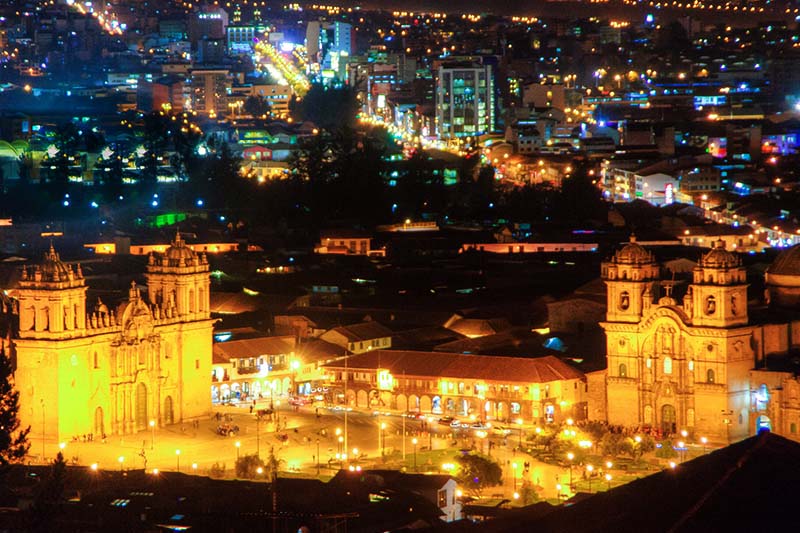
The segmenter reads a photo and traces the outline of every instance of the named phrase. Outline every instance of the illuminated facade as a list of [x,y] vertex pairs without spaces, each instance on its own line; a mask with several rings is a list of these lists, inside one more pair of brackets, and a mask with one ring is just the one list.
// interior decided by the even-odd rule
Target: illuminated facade
[[[653,255],[633,239],[602,266],[602,276],[607,286],[607,316],[603,324],[607,341],[607,371],[598,385],[604,392],[599,399],[592,393],[589,408],[589,418],[607,420],[610,424],[649,428],[669,434],[685,430],[719,441],[737,440],[762,429],[770,429],[796,439],[800,412],[795,407],[800,390],[788,374],[772,371],[771,358],[777,354],[783,362],[800,343],[800,336],[796,333],[798,322],[786,319],[796,307],[800,284],[800,248],[789,249],[766,271],[768,305],[758,307],[758,321],[750,318],[745,271],[738,256],[726,250],[724,241],[719,241],[713,249],[703,255],[693,272],[680,303],[672,293],[675,282],[660,282],[660,268]],[[787,391],[794,391],[793,401],[771,402],[773,392],[788,380]],[[590,387],[596,386],[594,378],[590,377]]]
[[528,423],[561,422],[568,418],[579,420],[586,417],[586,381],[582,373],[555,357],[524,358],[432,352],[373,350],[326,365],[329,386],[339,402],[344,401],[346,384],[347,405],[360,408],[384,408],[427,414],[469,417],[486,420],[514,421],[521,419]]
[[436,131],[439,139],[450,139],[460,137],[472,137],[495,131],[494,73],[490,65],[482,66],[440,66],[436,80]]
[[98,299],[97,304],[86,306],[87,287],[81,269],[62,262],[52,246],[40,264],[23,269],[17,289],[10,293],[18,303],[19,325],[12,342],[16,359],[15,382],[20,394],[20,415],[23,425],[31,425],[31,439],[58,442],[79,435],[128,434],[147,429],[151,420],[161,426],[209,415],[211,406],[208,390],[211,372],[212,322],[209,313],[209,267],[205,255],[193,252],[178,236],[164,254],[150,254],[145,276],[148,284],[148,298],[144,299],[133,282],[126,299],[115,308],[109,308]]

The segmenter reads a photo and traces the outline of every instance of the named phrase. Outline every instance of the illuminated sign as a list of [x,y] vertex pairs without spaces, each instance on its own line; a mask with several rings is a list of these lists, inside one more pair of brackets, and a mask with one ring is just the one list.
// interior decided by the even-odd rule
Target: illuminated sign
[[671,184],[667,184],[665,188],[665,204],[668,205],[673,203],[674,201],[674,194],[673,185]]
[[393,377],[389,370],[379,370],[377,375],[378,387],[381,390],[392,390],[393,386]]

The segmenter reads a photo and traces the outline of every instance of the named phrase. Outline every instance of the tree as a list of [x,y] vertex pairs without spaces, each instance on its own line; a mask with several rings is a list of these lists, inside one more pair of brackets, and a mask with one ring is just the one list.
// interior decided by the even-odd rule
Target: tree
[[266,99],[262,97],[254,95],[251,95],[244,101],[243,108],[246,113],[254,117],[259,117],[266,115],[270,112],[270,106]]
[[51,466],[50,474],[42,483],[35,497],[33,507],[33,531],[52,531],[56,528],[54,522],[60,506],[64,500],[64,493],[66,473],[66,462],[61,451],[59,451]]
[[235,470],[237,478],[250,479],[254,479],[258,474],[259,467],[263,470],[265,464],[263,460],[255,454],[247,454],[249,455],[244,455],[238,458],[235,465]]
[[459,466],[458,472],[456,478],[462,486],[475,496],[480,496],[484,488],[500,485],[502,484],[502,470],[499,464],[488,458],[477,454],[465,454],[456,457],[455,460]]
[[266,479],[270,480],[270,482],[274,482],[277,478],[279,472],[285,461],[277,457],[274,452],[274,447],[270,447],[270,452],[268,458],[264,464],[265,474]]
[[26,455],[30,446],[27,439],[31,427],[20,429],[20,422],[18,418],[19,404],[19,393],[13,387],[13,372],[10,360],[3,349],[0,353],[0,468],[12,463],[22,461]]
[[532,482],[526,478],[522,483],[521,487],[519,491],[519,495],[522,502],[522,505],[526,506],[536,502],[538,500],[538,496]]

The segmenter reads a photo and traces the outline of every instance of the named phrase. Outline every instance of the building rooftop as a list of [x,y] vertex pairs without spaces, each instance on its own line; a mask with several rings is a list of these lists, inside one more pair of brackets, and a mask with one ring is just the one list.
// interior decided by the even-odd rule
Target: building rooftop
[[[584,374],[554,356],[548,356],[536,358],[522,358],[503,356],[468,355],[451,353],[412,351],[378,350],[352,356],[347,359],[347,367],[352,370],[361,369],[369,370],[388,369],[395,377],[404,374],[410,376],[440,376],[448,378],[480,379],[504,382],[543,383],[562,380],[582,379]],[[346,366],[342,362],[336,362],[325,366],[339,368]],[[513,368],[513,373],[509,373],[509,368]]]

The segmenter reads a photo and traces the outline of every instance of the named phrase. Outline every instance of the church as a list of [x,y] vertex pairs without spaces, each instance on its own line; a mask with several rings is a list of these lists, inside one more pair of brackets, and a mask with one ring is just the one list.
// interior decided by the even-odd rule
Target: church
[[800,421],[800,383],[793,365],[800,342],[800,246],[783,251],[767,270],[765,297],[748,300],[748,282],[740,257],[726,249],[723,240],[702,256],[685,283],[661,279],[662,270],[654,255],[633,238],[602,265],[602,276],[607,288],[607,311],[601,326],[605,330],[607,369],[588,376],[590,389],[589,417],[628,427],[650,428],[667,435],[685,430],[718,442],[732,442],[766,429],[798,440],[797,426]]
[[22,427],[30,425],[32,441],[55,442],[67,441],[78,435],[122,435],[148,429],[151,423],[162,426],[210,415],[209,381],[211,373],[213,321],[209,312],[209,265],[206,257],[191,250],[178,234],[164,254],[150,254],[146,268],[147,299],[133,281],[126,299],[112,309],[99,300],[87,305],[87,285],[80,266],[63,262],[52,246],[39,264],[24,267],[16,288],[7,292],[14,301],[19,324],[11,333],[10,345],[15,367],[15,385],[20,394],[20,415]]

